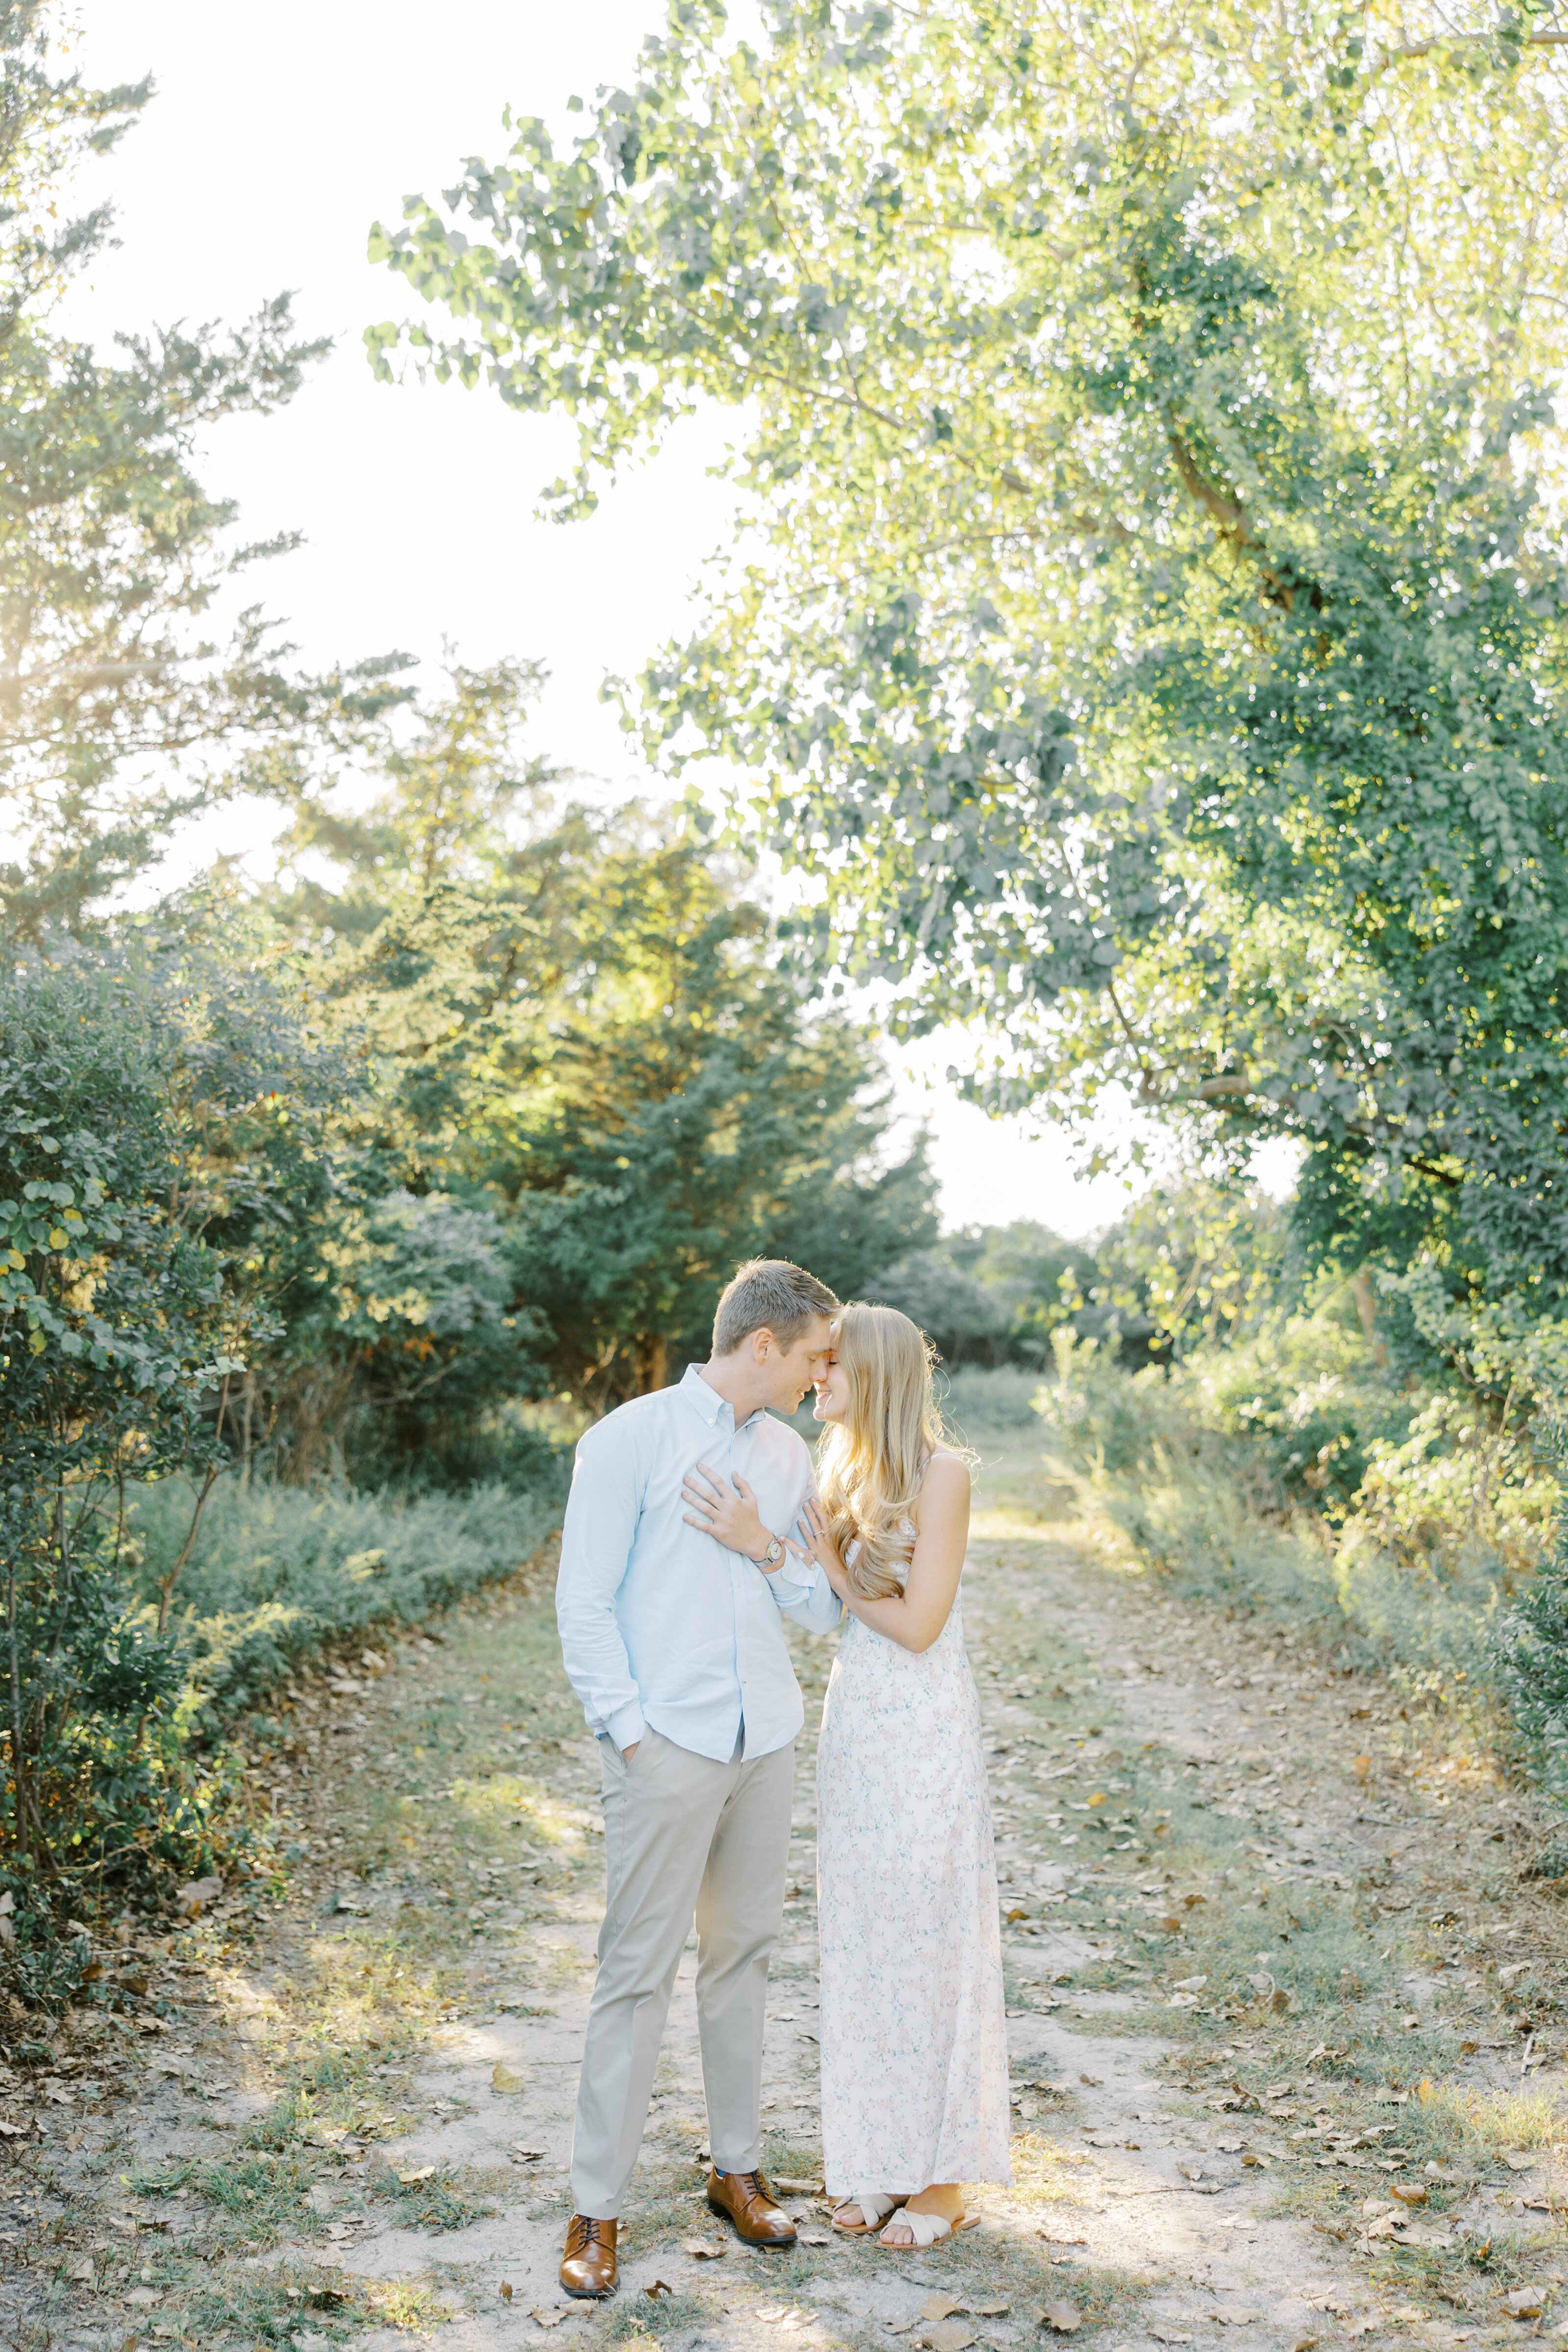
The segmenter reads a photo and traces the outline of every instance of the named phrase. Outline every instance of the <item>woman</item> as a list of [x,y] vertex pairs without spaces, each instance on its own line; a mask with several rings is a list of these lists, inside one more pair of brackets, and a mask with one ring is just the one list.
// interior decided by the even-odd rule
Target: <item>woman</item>
[[889,2250],[921,2249],[966,2225],[963,2181],[1010,2182],[1010,2111],[996,1878],[978,1696],[965,1654],[959,1596],[969,1517],[970,1463],[943,1438],[923,1336],[894,1308],[849,1306],[833,1328],[834,1355],[816,1391],[816,1417],[828,1426],[819,1462],[819,1501],[806,1506],[811,1551],[849,1612],[826,1699],[818,1757],[822,2104],[826,2186],[838,2201],[833,2226],[853,2235],[877,2230]]

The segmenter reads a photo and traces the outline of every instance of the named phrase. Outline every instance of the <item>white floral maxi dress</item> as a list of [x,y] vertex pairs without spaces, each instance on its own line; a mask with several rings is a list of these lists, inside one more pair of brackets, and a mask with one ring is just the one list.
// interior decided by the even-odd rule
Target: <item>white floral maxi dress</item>
[[1010,2109],[996,1874],[978,1696],[964,1647],[960,1599],[933,1646],[919,1655],[848,1618],[826,1696],[817,1764],[824,2185],[832,2196],[914,2193],[937,2181],[1010,2183]]

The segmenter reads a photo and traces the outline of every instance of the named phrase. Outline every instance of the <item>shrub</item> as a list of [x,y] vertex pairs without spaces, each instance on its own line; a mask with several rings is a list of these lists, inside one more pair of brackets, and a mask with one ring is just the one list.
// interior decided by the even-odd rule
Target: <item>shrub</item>
[[[1521,1442],[1492,1426],[1479,1402],[1445,1391],[1433,1397],[1405,1394],[1380,1374],[1331,1316],[1261,1330],[1244,1349],[1198,1350],[1179,1369],[1127,1374],[1101,1351],[1058,1335],[1058,1378],[1042,1394],[1045,1415],[1085,1481],[1093,1508],[1135,1554],[1184,1589],[1243,1612],[1259,1610],[1310,1621],[1348,1656],[1388,1668],[1409,1685],[1494,1717],[1504,1695],[1497,1666],[1499,1616],[1533,1571],[1556,1499],[1555,1483],[1526,1460]],[[1532,1643],[1556,1641],[1548,1578],[1511,1621],[1521,1680],[1535,1671]],[[1366,1466],[1353,1491],[1335,1493],[1329,1465],[1359,1460]]]
[[[179,1639],[193,1712],[213,1725],[264,1693],[313,1651],[384,1624],[417,1622],[468,1592],[513,1573],[559,1524],[568,1476],[567,1458],[551,1450],[532,1487],[523,1491],[494,1481],[462,1494],[366,1494],[341,1486],[313,1491],[268,1482],[216,1488],[180,1578],[181,1606],[170,1627]],[[134,1507],[135,1580],[147,1606],[163,1580],[188,1519],[190,1494],[182,1481],[169,1480],[142,1495]]]
[[0,1514],[6,1657],[0,1844],[13,1874],[48,1882],[67,1905],[82,1875],[114,1868],[138,1845],[189,1843],[202,1811],[179,1757],[179,1664],[159,1618],[128,1610],[120,1571],[128,1485],[191,1465],[184,1535],[169,1549],[175,1568],[222,1440],[205,1408],[239,1366],[240,1324],[218,1255],[206,1241],[168,1112],[169,1039],[124,969],[72,971],[29,966],[0,975]]
[[945,1376],[939,1371],[937,1386],[944,1420],[956,1435],[971,1436],[1026,1428],[1041,1434],[1037,1403],[1041,1388],[1041,1373],[1036,1369],[1018,1366],[984,1367],[963,1365]]

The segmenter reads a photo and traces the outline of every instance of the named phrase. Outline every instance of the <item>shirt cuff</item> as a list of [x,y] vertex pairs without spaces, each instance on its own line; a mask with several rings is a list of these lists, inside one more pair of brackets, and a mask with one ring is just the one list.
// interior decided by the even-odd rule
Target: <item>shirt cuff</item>
[[639,1701],[634,1700],[626,1704],[605,1721],[605,1728],[617,1748],[623,1751],[639,1742],[647,1727]]
[[818,1564],[811,1562],[801,1578],[787,1574],[782,1567],[769,1578],[769,1584],[781,1606],[788,1606],[808,1598],[816,1591],[821,1573]]

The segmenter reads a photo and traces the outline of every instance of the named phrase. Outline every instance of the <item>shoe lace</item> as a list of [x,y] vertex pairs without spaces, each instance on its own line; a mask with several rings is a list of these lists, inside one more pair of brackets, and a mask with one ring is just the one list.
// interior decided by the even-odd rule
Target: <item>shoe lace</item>
[[612,2233],[616,2225],[608,2220],[595,2217],[574,2216],[573,2233],[580,2249],[594,2245],[607,2251],[613,2243]]
[[749,2197],[759,2197],[769,2202],[775,2202],[764,2175],[759,2170],[733,2176],[745,2195]]

